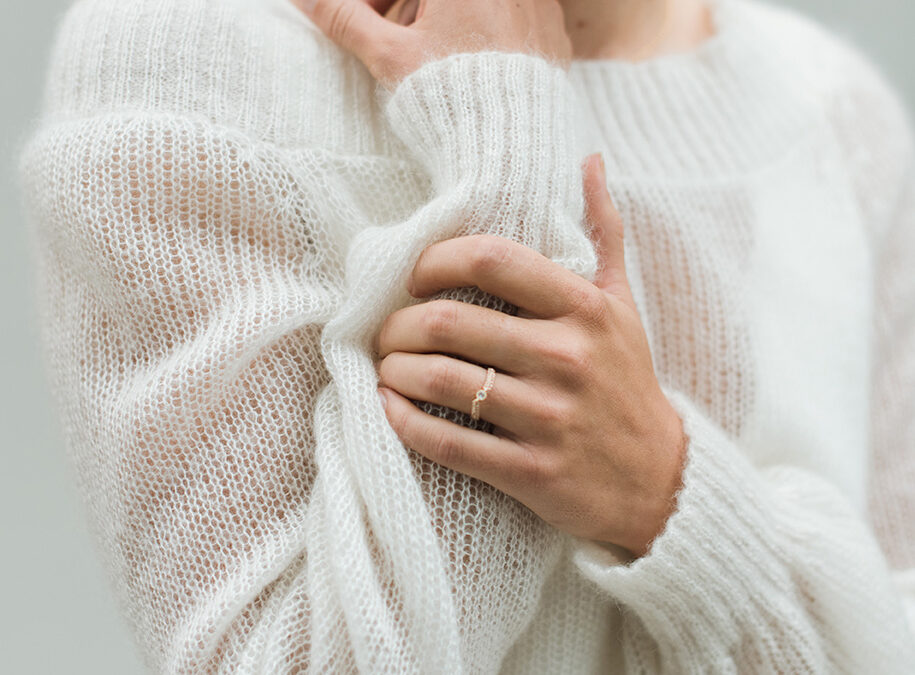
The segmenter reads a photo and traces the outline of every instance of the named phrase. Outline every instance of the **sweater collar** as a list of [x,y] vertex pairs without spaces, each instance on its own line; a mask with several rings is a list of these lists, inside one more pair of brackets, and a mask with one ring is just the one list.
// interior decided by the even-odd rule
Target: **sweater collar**
[[653,180],[664,179],[693,182],[714,177],[734,177],[736,173],[750,171],[779,157],[788,143],[796,142],[809,127],[811,88],[795,75],[800,64],[790,64],[791,42],[803,41],[805,34],[794,35],[797,22],[772,21],[787,10],[765,6],[755,0],[708,0],[716,33],[693,50],[636,62],[613,59],[574,60],[568,74],[581,99],[580,140],[583,153],[603,150],[609,177]]

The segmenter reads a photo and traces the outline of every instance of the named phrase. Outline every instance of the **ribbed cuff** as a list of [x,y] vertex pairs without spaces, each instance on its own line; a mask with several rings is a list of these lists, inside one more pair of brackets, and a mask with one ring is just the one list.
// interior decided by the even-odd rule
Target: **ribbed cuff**
[[741,639],[740,631],[765,602],[780,603],[791,582],[775,548],[774,512],[757,470],[717,425],[707,418],[686,396],[676,391],[664,391],[682,418],[689,441],[682,486],[677,495],[677,507],[647,553],[636,560],[626,559],[593,542],[575,538],[573,560],[583,575],[636,613],[664,649],[705,655],[711,663],[718,659],[726,662]]
[[581,158],[572,158],[575,147],[573,107],[574,91],[563,69],[536,55],[502,52],[458,53],[443,59],[428,62],[406,77],[383,103],[384,113],[393,130],[426,169],[438,187],[449,186],[464,181],[492,185],[510,184],[527,195],[532,188],[537,193],[567,186],[553,186],[558,171],[567,173],[570,161],[579,162]]

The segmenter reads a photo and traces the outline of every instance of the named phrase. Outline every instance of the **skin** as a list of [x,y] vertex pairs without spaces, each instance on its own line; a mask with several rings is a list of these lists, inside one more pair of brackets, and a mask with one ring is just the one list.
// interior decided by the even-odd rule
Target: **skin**
[[[714,34],[714,27],[708,7],[700,0],[672,0],[665,8],[665,0],[561,0],[566,32],[571,42],[573,59],[615,59],[637,61],[663,54],[690,50]],[[385,17],[402,25],[411,25],[422,11],[423,0],[390,0],[374,3]]]
[[[679,416],[662,391],[654,369],[647,338],[626,277],[623,224],[607,190],[602,158],[591,154],[582,165],[589,228],[600,261],[598,278],[592,284],[529,248],[495,235],[471,235],[434,243],[421,252],[408,279],[408,292],[421,299],[448,288],[476,286],[521,308],[517,317],[455,300],[436,300],[403,308],[388,315],[375,338],[376,366],[387,419],[404,444],[438,463],[491,484],[526,505],[551,525],[577,536],[622,547],[634,557],[645,555],[675,509],[688,443]],[[495,50],[535,53],[567,68],[573,58],[641,58],[646,44],[651,44],[651,55],[691,48],[712,34],[708,13],[698,0],[672,0],[667,21],[660,0],[396,0],[292,0],[328,37],[360,59],[379,82],[390,90],[427,60],[461,52]],[[409,399],[428,401],[470,414],[472,399],[485,380],[487,370],[467,361],[490,364],[497,372],[492,389],[480,407],[480,416],[494,425],[494,434],[464,427],[419,410]]]
[[574,59],[613,59],[638,61],[666,54],[690,51],[714,34],[714,27],[710,11],[702,0],[671,0],[666,7],[664,0],[562,0],[566,30],[572,43]]

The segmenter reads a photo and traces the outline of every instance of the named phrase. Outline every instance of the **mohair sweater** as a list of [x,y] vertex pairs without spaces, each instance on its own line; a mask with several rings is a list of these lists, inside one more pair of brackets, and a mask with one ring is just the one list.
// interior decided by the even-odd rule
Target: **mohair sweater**
[[[391,92],[378,87],[357,59],[337,48],[285,0],[80,0],[65,14],[52,56],[43,113],[21,154],[21,179],[29,211],[47,364],[69,453],[93,528],[126,617],[151,670],[166,673],[915,673],[915,633],[906,613],[915,607],[915,179],[912,129],[896,94],[856,50],[795,13],[749,0],[715,1],[716,36],[693,51],[635,64],[612,61],[575,62],[568,72],[534,55],[486,52],[428,61]],[[599,261],[585,231],[580,160],[594,150],[604,153],[610,190],[625,223],[627,268],[662,387],[682,417],[690,441],[676,509],[646,555],[632,561],[621,548],[568,536],[487,484],[434,464],[403,444],[388,424],[377,395],[371,340],[388,313],[413,302],[403,282],[423,247],[442,239],[483,231],[513,238],[592,281]],[[504,301],[466,287],[439,294],[512,312]],[[465,414],[417,401],[424,411],[491,432]]]

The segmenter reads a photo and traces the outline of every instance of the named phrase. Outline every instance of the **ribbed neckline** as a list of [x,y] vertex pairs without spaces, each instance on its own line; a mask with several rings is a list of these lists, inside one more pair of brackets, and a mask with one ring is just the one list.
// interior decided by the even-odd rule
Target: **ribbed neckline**
[[800,65],[791,61],[790,39],[781,32],[785,10],[764,5],[752,0],[708,0],[716,33],[694,49],[635,62],[612,59],[574,60],[569,71],[570,81],[582,100],[581,140],[584,152],[603,151],[609,176],[637,180],[670,180],[684,182],[731,179],[777,160],[809,130],[810,115],[804,104],[811,99],[799,74]]

